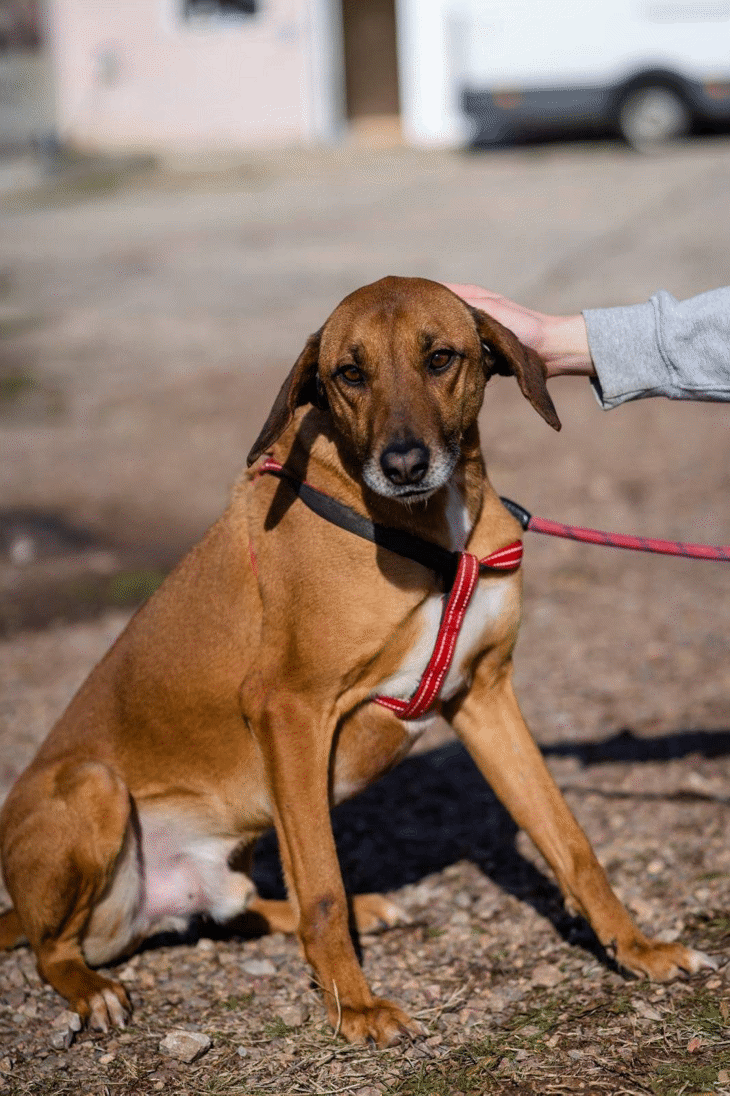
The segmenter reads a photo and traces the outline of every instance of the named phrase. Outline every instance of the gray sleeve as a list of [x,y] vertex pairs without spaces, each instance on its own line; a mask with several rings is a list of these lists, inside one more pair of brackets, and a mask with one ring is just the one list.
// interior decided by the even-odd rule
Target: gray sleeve
[[730,401],[730,287],[725,287],[679,302],[667,291],[660,291],[646,303],[632,306],[584,311],[590,348],[597,375],[591,382],[601,407],[608,409],[627,401],[652,396],[663,396],[673,399]]

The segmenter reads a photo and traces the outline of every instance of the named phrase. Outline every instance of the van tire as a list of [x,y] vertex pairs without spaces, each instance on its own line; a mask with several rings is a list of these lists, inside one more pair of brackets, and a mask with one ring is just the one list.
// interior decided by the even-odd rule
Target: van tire
[[691,112],[683,96],[677,91],[669,87],[658,84],[635,87],[626,94],[619,105],[618,124],[621,135],[629,146],[640,152],[650,152],[669,142],[685,136],[690,130],[692,122]]

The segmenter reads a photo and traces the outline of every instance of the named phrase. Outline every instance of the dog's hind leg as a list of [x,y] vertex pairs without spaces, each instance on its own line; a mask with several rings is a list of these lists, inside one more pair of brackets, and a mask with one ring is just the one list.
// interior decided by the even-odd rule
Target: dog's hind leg
[[[138,894],[127,895],[113,916],[106,915],[102,928],[94,925],[94,912],[110,890],[120,863],[129,861],[135,850],[130,796],[124,782],[104,763],[91,762],[40,769],[24,777],[12,792],[3,813],[3,855],[5,879],[14,903],[17,920],[35,953],[40,975],[68,1001],[70,1007],[94,1028],[106,1031],[110,1025],[123,1026],[131,1007],[123,986],[90,969],[86,960],[102,961],[118,955],[117,938],[122,939],[130,923],[130,908],[138,901]],[[93,936],[97,956],[88,956],[84,946],[87,935]]]
[[25,940],[25,935],[22,928],[19,917],[13,908],[0,914],[0,950],[10,950]]

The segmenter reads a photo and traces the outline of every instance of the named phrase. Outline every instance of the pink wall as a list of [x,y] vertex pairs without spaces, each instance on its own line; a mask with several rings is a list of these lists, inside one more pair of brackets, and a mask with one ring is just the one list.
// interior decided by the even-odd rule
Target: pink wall
[[183,150],[280,146],[315,139],[309,58],[311,54],[308,0],[260,0],[260,13],[240,19],[183,19],[183,0],[51,0],[50,21],[56,76],[57,113],[61,138],[87,149]]

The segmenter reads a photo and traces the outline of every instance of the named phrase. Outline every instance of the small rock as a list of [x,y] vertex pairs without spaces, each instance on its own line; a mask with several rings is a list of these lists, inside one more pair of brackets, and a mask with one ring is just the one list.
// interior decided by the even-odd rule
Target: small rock
[[253,976],[270,976],[276,974],[276,969],[273,963],[267,959],[251,959],[246,961],[242,965],[242,970]]
[[98,1058],[98,1064],[105,1066],[110,1064],[115,1059],[115,1055],[112,1053],[105,1053]]
[[81,1031],[82,1023],[79,1014],[66,1009],[58,1013],[52,1022],[53,1028],[61,1028],[68,1027],[75,1033]]
[[548,988],[553,988],[562,982],[565,978],[565,974],[555,965],[546,963],[541,963],[536,966],[533,971],[531,977],[531,985]]
[[238,955],[228,951],[224,951],[219,954],[218,959],[220,965],[224,967],[237,965],[238,961]]
[[51,1032],[49,1040],[51,1046],[56,1050],[68,1050],[74,1041],[74,1032],[69,1026],[57,1028]]
[[216,946],[213,940],[203,937],[198,940],[195,946],[197,951],[205,953],[210,953],[215,952]]
[[242,1045],[236,1048],[236,1053],[240,1058],[244,1058],[249,1057],[250,1051],[244,1046]]
[[210,1048],[212,1044],[210,1037],[201,1032],[176,1030],[168,1033],[159,1044],[159,1049],[163,1054],[189,1064],[203,1056]]
[[509,1005],[521,999],[524,995],[524,991],[513,985],[508,985],[494,990],[486,995],[484,999],[484,1006],[491,1012],[501,1012]]
[[661,1014],[644,1000],[638,998],[632,1002],[632,1006],[639,1016],[651,1021],[657,1022],[662,1020]]
[[304,1005],[299,1004],[281,1006],[276,1012],[277,1017],[283,1021],[288,1027],[293,1028],[301,1027],[307,1020],[309,1016],[308,1010]]
[[11,1058],[5,1055],[0,1061],[0,1073],[7,1073],[11,1072],[13,1063]]
[[730,1082],[730,1070],[723,1069],[718,1072],[718,1083],[725,1084]]
[[37,1066],[38,1072],[45,1074],[54,1074],[60,1070],[66,1070],[68,1067],[67,1061],[56,1055],[50,1055]]

